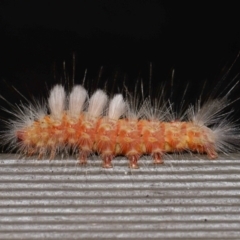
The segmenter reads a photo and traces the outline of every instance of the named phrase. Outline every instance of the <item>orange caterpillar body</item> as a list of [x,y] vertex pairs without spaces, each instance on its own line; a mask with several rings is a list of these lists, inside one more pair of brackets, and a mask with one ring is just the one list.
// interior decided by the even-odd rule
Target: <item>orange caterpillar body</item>
[[164,122],[144,120],[137,121],[125,119],[114,120],[102,118],[98,119],[90,119],[83,114],[79,116],[78,120],[74,121],[65,114],[61,122],[55,121],[49,115],[38,121],[34,122],[32,126],[28,127],[17,132],[18,139],[22,141],[27,148],[28,155],[39,154],[40,159],[46,152],[50,151],[50,159],[54,158],[57,149],[65,146],[78,148],[80,152],[79,157],[81,163],[85,163],[88,157],[91,153],[96,152],[103,158],[103,167],[112,168],[111,161],[116,155],[125,155],[130,161],[130,168],[138,168],[137,160],[144,154],[152,155],[155,163],[162,163],[162,154],[168,152],[180,152],[186,150],[195,151],[208,154],[209,159],[215,159],[217,155],[214,144],[214,135],[210,129],[206,127],[201,127],[191,122]]
[[[121,94],[116,95],[110,100],[106,114],[103,114],[108,100],[107,96],[102,90],[97,90],[87,102],[87,92],[82,86],[75,86],[67,99],[64,89],[61,85],[56,85],[51,91],[48,103],[51,114],[47,114],[45,107],[41,107],[24,106],[17,120],[13,120],[10,125],[15,127],[7,130],[3,136],[11,143],[15,141],[20,152],[28,155],[38,154],[38,159],[48,155],[52,160],[56,154],[64,150],[68,149],[74,152],[78,152],[80,163],[86,163],[88,156],[93,153],[98,153],[101,157],[103,161],[103,167],[108,168],[112,167],[111,161],[115,156],[120,155],[126,156],[129,160],[129,168],[138,168],[138,159],[145,154],[153,156],[154,163],[163,163],[162,157],[166,153],[188,151],[208,154],[207,155],[209,159],[214,159],[218,156],[217,152],[236,149],[239,141],[239,136],[237,133],[235,125],[227,122],[226,113],[220,122],[219,120],[221,111],[227,104],[222,100],[213,100],[206,105],[195,109],[191,106],[187,111],[188,119],[184,121],[171,121],[163,120],[157,116],[153,116],[149,119],[144,115],[140,118],[134,117],[129,106],[128,102],[124,101]],[[211,130],[207,125],[212,125]]]

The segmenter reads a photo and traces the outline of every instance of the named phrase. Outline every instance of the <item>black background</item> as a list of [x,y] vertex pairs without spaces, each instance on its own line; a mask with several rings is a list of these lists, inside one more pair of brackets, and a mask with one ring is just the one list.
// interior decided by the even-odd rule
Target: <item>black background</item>
[[[7,1],[0,1],[0,25],[1,29],[0,60],[0,94],[13,103],[18,102],[23,99],[12,86],[16,88],[28,99],[32,98],[47,97],[47,90],[56,83],[62,82],[71,85],[73,77],[72,70],[74,53],[76,67],[74,81],[81,84],[86,68],[89,90],[107,85],[108,94],[121,90],[124,84],[133,92],[136,84],[142,81],[147,96],[150,82],[150,64],[152,67],[151,88],[152,96],[156,96],[161,90],[161,86],[164,85],[168,97],[172,94],[173,101],[178,103],[188,83],[188,90],[186,96],[187,101],[191,102],[197,99],[203,88],[207,95],[212,93],[217,85],[217,95],[225,92],[229,82],[239,73],[240,63],[238,58],[230,73],[225,76],[239,51],[240,39],[240,23],[238,6],[228,2],[199,1],[115,0],[44,1],[35,0]],[[239,87],[237,86],[232,94],[233,98],[238,97]],[[66,64],[66,70],[64,74],[63,65],[64,60]],[[1,99],[1,105],[6,106],[5,102]],[[171,80],[174,68],[174,81]],[[101,77],[98,76],[102,66]]]

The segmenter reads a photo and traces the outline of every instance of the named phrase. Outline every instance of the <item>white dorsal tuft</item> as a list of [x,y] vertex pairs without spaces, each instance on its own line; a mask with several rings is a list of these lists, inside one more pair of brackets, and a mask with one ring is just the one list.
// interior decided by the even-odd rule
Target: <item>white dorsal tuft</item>
[[83,107],[87,97],[87,92],[81,85],[77,85],[75,86],[74,86],[71,93],[69,97],[69,113],[70,117],[78,118],[80,114],[83,109]]
[[50,93],[50,95],[48,101],[49,106],[50,110],[50,112],[53,117],[58,119],[62,117],[63,112],[65,108],[65,106],[66,96],[65,91],[62,85],[55,85],[52,89]]
[[89,101],[88,114],[93,117],[97,117],[101,115],[106,104],[108,100],[108,98],[105,92],[101,90],[97,90],[91,97]]
[[126,104],[123,98],[122,94],[116,94],[111,100],[109,104],[108,117],[111,119],[117,120],[118,119],[123,115],[126,110]]

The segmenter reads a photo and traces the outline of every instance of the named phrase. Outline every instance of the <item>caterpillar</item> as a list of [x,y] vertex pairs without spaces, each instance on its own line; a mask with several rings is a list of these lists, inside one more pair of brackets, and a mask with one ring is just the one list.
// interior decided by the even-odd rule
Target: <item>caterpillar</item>
[[66,151],[77,155],[79,163],[86,164],[90,154],[97,153],[101,158],[103,168],[112,168],[112,160],[117,156],[125,156],[129,161],[129,167],[135,169],[139,167],[138,161],[142,155],[151,155],[154,164],[162,164],[164,160],[164,155],[170,153],[190,152],[204,154],[210,159],[216,159],[221,152],[225,153],[239,150],[240,137],[238,125],[230,117],[231,111],[222,113],[224,109],[231,104],[228,100],[229,91],[224,98],[209,100],[203,105],[199,100],[196,105],[190,105],[184,113],[180,120],[173,118],[171,111],[171,102],[162,106],[152,105],[150,99],[145,99],[138,109],[134,109],[130,99],[125,100],[122,94],[117,94],[110,99],[103,90],[98,89],[89,97],[86,89],[80,85],[75,85],[68,95],[62,85],[57,84],[51,89],[47,103],[23,104],[16,107],[13,113],[15,119],[5,121],[6,128],[1,134],[2,141],[25,156],[37,155],[39,160],[45,157],[53,160],[57,154]]

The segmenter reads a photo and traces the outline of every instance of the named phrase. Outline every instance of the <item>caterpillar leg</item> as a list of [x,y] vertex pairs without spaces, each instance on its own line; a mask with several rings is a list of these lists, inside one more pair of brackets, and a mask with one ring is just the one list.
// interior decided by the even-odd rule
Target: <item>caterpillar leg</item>
[[134,169],[138,169],[139,168],[138,161],[140,157],[140,156],[136,154],[134,155],[127,156],[129,161],[129,168]]
[[52,160],[55,158],[56,154],[56,148],[54,147],[52,148],[51,149],[50,155],[49,159]]
[[112,155],[106,155],[101,158],[103,159],[102,166],[104,168],[112,168],[113,167],[112,164],[112,160],[114,156]]
[[208,144],[205,151],[206,151],[207,155],[210,160],[216,159],[218,156],[218,155],[213,144]]
[[46,153],[46,149],[43,147],[42,146],[39,150],[38,158],[36,159],[41,160]]
[[87,158],[90,154],[90,152],[88,151],[81,151],[79,154],[79,158],[78,159],[80,164],[82,165],[86,165],[87,163]]
[[162,158],[162,153],[160,152],[156,152],[152,154],[152,156],[154,164],[163,164],[164,162],[164,160]]
[[26,156],[29,157],[34,156],[32,155],[36,154],[36,149],[35,148],[30,146],[31,147],[28,147],[26,152]]

